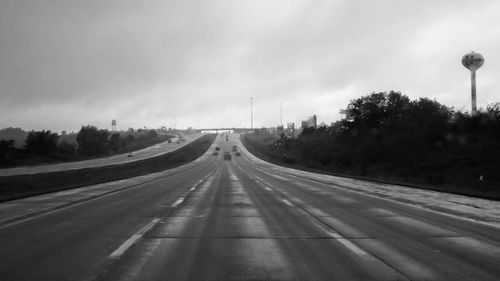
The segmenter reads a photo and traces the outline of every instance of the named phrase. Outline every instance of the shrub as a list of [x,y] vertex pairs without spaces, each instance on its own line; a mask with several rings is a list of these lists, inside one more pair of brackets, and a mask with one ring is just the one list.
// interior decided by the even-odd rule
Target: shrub
[[107,144],[109,133],[107,130],[98,129],[94,126],[89,125],[87,126],[82,126],[81,130],[77,133],[78,152],[83,155],[88,155],[88,156],[100,154],[106,152]]
[[57,151],[57,145],[59,136],[55,133],[51,133],[51,130],[46,131],[45,130],[41,131],[31,131],[28,135],[25,141],[25,148],[27,152],[41,155],[46,156],[53,152]]

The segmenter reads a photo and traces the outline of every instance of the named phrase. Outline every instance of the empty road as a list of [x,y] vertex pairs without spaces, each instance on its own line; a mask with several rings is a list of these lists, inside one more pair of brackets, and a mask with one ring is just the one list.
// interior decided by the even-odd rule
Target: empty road
[[[58,197],[40,197],[4,203],[3,211],[20,206],[33,209],[33,214],[0,227],[0,280],[500,280],[500,229],[494,226],[422,209],[353,191],[339,184],[330,184],[291,173],[284,169],[270,169],[252,157],[242,148],[236,135],[230,135],[228,141],[220,135],[210,150],[198,160],[172,172],[168,172],[154,179],[84,201],[78,201],[82,193],[69,194],[79,203],[36,215],[36,204],[57,204]],[[236,144],[243,153],[237,157],[230,148]],[[230,151],[233,160],[223,160],[224,151]],[[220,155],[211,155],[216,145],[222,149]]]

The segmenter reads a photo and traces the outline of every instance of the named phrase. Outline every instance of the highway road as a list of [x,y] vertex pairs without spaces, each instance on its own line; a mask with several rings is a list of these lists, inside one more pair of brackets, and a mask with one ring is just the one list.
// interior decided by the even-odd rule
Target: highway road
[[[167,172],[147,181],[82,201],[76,200],[82,196],[80,191],[65,196],[75,196],[75,204],[36,214],[37,203],[58,204],[58,197],[36,197],[0,204],[0,213],[19,205],[32,210],[33,214],[0,226],[0,280],[500,280],[500,231],[498,227],[373,196],[344,187],[340,177],[337,184],[326,183],[287,169],[273,169],[250,156],[241,146],[236,135],[230,135],[229,140],[219,137],[209,151],[199,159],[172,172]],[[233,154],[232,160],[223,160],[222,154],[212,155],[215,146],[220,146],[222,151],[230,151],[231,145],[238,145],[243,153],[240,157]],[[122,182],[114,185],[126,185],[131,183]]]
[[80,169],[94,167],[98,167],[116,164],[121,164],[141,160],[158,156],[167,152],[173,151],[178,149],[194,140],[198,139],[203,134],[191,134],[184,136],[185,141],[177,143],[177,138],[173,139],[171,143],[167,141],[139,150],[133,152],[133,157],[128,157],[129,153],[80,161],[72,162],[67,162],[55,164],[41,165],[0,169],[0,176],[9,176],[26,174],[43,173],[54,172],[59,171]]

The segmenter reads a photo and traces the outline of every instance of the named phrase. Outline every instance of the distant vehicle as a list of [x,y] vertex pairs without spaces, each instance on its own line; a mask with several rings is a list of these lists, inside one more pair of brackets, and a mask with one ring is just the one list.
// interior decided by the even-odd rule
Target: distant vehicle
[[241,154],[238,150],[236,153],[235,151],[235,156],[241,156]]
[[172,143],[172,140],[170,139],[168,139],[168,143]]
[[235,152],[237,151],[237,146],[235,145],[232,146],[232,151]]
[[180,142],[178,139],[176,143],[179,144]]
[[225,152],[224,156],[224,160],[231,160],[232,158],[230,153],[229,152]]
[[212,155],[216,156],[219,155],[218,151],[214,151]]
[[220,147],[216,147],[215,150],[216,151],[220,151]]
[[134,156],[133,152],[129,152],[131,153],[128,153],[127,157],[133,157]]

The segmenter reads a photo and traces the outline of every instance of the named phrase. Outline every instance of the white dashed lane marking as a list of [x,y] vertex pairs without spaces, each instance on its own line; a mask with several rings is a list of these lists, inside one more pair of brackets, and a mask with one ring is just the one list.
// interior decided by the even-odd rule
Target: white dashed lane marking
[[184,200],[184,197],[181,197],[177,199],[177,200],[170,206],[174,208],[181,204]]
[[149,230],[161,220],[159,218],[155,218],[142,228],[135,234],[133,235],[114,251],[113,251],[109,257],[113,259],[119,258],[126,251]]

